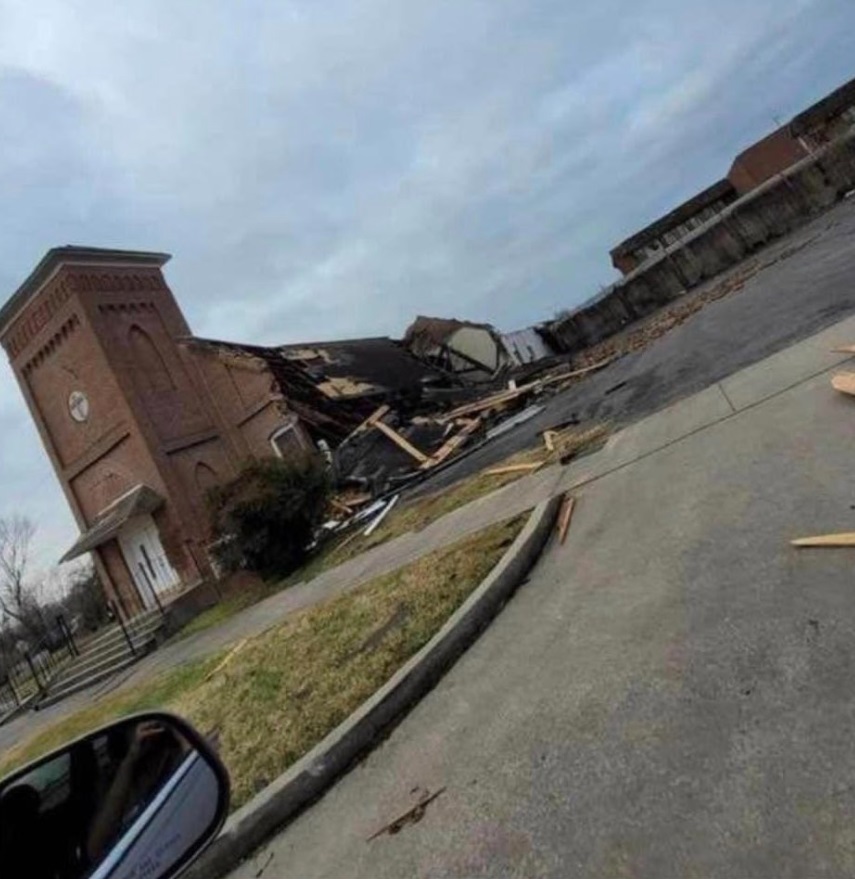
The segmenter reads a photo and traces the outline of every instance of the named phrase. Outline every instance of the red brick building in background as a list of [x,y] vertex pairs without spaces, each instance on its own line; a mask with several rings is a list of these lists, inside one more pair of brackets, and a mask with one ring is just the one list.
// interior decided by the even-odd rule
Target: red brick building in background
[[164,599],[212,577],[204,496],[207,487],[235,474],[243,460],[271,447],[260,448],[287,418],[280,401],[273,398],[267,378],[258,372],[231,369],[217,361],[207,361],[204,368],[177,343],[190,330],[160,270],[169,255],[69,247],[52,249],[0,311],[0,338],[82,534],[63,561],[91,551],[103,583],[126,617],[154,605],[154,591]]
[[623,241],[610,251],[612,263],[622,274],[627,275],[710,220],[730,205],[852,129],[855,124],[855,78],[843,85],[796,116],[790,121],[746,149],[735,158],[725,178],[699,193]]

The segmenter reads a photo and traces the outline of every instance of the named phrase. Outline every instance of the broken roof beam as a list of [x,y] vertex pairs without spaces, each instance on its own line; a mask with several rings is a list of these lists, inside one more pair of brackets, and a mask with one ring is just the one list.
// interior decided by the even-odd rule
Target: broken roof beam
[[373,426],[380,431],[421,464],[430,460],[428,456],[423,453],[396,431],[378,419]]
[[348,442],[376,425],[379,420],[389,413],[391,407],[385,403],[379,407],[367,418],[352,431],[345,439],[343,443]]

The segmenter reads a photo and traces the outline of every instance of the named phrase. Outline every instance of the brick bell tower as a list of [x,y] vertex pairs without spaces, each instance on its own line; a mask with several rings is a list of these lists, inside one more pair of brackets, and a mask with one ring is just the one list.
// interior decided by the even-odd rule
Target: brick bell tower
[[204,492],[212,483],[234,474],[243,450],[235,448],[197,364],[177,342],[191,332],[160,270],[170,255],[69,246],[51,249],[0,311],[0,339],[82,534],[61,561],[91,552],[108,594],[127,618],[160,602],[164,604],[211,577]]

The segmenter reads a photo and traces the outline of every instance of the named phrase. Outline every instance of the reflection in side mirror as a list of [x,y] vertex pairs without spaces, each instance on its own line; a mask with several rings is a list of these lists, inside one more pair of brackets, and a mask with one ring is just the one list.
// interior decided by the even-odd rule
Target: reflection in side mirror
[[228,811],[228,776],[216,756],[193,728],[178,718],[163,713],[133,716],[96,731],[22,769],[0,782],[0,874],[5,879],[167,879],[178,875],[216,835]]

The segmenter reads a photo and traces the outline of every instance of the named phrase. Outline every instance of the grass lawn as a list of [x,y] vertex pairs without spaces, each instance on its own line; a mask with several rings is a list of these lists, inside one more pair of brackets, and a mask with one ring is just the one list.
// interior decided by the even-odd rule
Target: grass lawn
[[349,715],[437,632],[444,622],[490,571],[523,527],[528,516],[521,516],[491,527],[332,600],[305,611],[257,637],[207,659],[167,673],[131,691],[110,695],[0,755],[0,775],[92,728],[129,713],[156,707],[184,715],[204,733],[215,734],[233,782],[233,809],[240,806],[280,774]]

